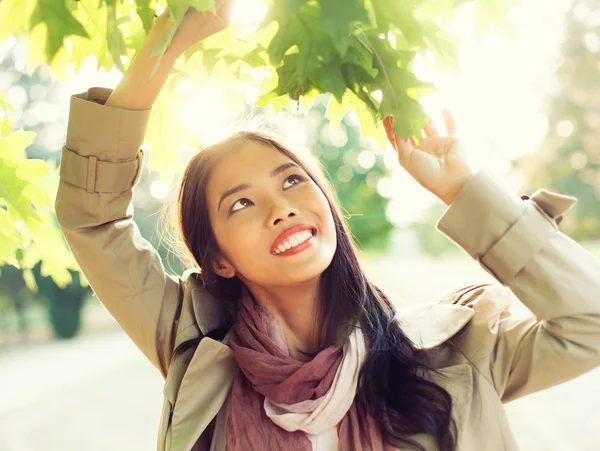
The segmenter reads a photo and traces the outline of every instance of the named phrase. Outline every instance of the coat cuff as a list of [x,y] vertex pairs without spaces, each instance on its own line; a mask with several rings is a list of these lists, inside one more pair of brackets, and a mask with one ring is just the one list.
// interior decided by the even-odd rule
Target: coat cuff
[[61,180],[84,189],[89,193],[119,193],[131,188],[140,180],[144,154],[140,148],[144,140],[151,109],[136,111],[104,106],[104,104],[114,90],[107,88],[90,88],[87,92],[73,95],[71,101],[66,143],[62,151],[60,170]]
[[437,223],[436,228],[465,251],[489,273],[504,286],[508,286],[531,259],[545,246],[548,241],[558,230],[558,223],[564,214],[577,202],[577,198],[556,193],[543,189],[537,191],[530,197],[526,196],[520,197],[512,193],[494,173],[484,168],[474,175],[465,185]]
[[73,95],[71,100],[66,142],[66,147],[84,157],[93,156],[99,160],[111,162],[130,161],[136,158],[145,136],[151,110],[129,110],[103,106],[113,90],[108,88],[90,88],[87,92]]

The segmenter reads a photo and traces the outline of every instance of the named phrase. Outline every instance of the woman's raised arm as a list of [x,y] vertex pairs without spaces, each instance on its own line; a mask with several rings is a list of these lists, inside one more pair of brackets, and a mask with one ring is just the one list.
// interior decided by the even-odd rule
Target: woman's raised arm
[[[167,11],[156,20],[142,47],[116,89],[91,88],[85,93],[74,95],[71,100],[66,142],[63,148],[60,169],[60,179],[55,204],[57,219],[69,246],[96,295],[127,334],[155,366],[165,375],[171,358],[183,292],[183,279],[165,274],[159,254],[141,234],[133,218],[133,188],[139,181],[144,153],[140,148],[143,142],[150,114],[150,109],[169,74],[177,57],[186,47],[211,34],[225,27],[227,22],[212,15],[189,10],[173,40],[172,45],[161,61],[153,77],[149,77],[157,59],[151,55],[152,47],[169,26]],[[203,35],[186,30],[201,30],[203,20],[207,24]]]
[[[576,197],[539,189],[530,198],[513,194],[493,172],[486,167],[471,178],[438,222],[435,227],[459,246],[500,283],[470,288],[450,297],[447,301],[474,308],[475,315],[462,335],[452,341],[467,359],[493,386],[502,401],[507,402],[562,383],[584,374],[600,365],[600,261],[586,249],[559,229],[560,218],[576,204]],[[526,318],[512,318],[510,308],[515,296],[534,314]]]

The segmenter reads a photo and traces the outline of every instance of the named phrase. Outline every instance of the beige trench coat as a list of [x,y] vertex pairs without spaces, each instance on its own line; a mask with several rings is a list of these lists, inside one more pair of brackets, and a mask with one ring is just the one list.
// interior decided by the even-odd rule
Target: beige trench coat
[[[453,415],[459,428],[459,450],[517,450],[502,404],[575,378],[600,365],[600,261],[557,228],[560,218],[578,199],[538,189],[529,201],[513,194],[489,171],[483,168],[465,186],[435,226],[497,279],[498,283],[463,287],[438,304],[400,309],[399,316],[406,333],[422,348],[437,347],[435,364],[447,378],[431,377],[451,394],[454,402]],[[55,205],[57,217],[65,237],[95,293],[132,340],[165,377],[164,402],[158,437],[158,450],[224,450],[227,397],[238,369],[231,349],[227,344],[205,336],[197,346],[191,345],[228,320],[219,303],[203,289],[197,269],[188,270],[180,277],[165,274],[158,252],[142,237],[133,219],[132,190],[139,179],[143,159],[142,144],[150,112],[121,110],[102,105],[112,90],[93,87],[86,92],[72,97],[66,144],[62,151],[61,176]],[[536,315],[526,319],[513,319],[508,310],[516,296]],[[427,435],[414,437],[429,450],[437,449]]]

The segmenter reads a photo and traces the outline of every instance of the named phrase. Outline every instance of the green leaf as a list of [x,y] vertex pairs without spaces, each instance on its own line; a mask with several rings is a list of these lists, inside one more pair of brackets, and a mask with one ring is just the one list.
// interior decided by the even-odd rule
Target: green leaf
[[[38,188],[38,185],[41,179],[50,173],[50,168],[42,159],[23,159],[17,163],[19,163],[19,167],[16,174],[20,179],[27,181]],[[38,207],[45,206],[49,208],[53,208],[48,197],[44,195],[40,195],[38,199]],[[47,194],[44,190],[39,191]]]
[[304,48],[310,45],[311,39],[309,35],[309,30],[297,19],[286,22],[280,23],[279,27],[268,48],[268,53],[271,63],[277,66],[281,64],[286,53],[292,46],[296,46],[300,48]]
[[216,13],[215,3],[214,0],[190,0],[190,6],[192,6],[196,9],[201,12],[209,12]]
[[317,84],[323,91],[332,93],[340,102],[346,90],[346,82],[339,68],[332,65],[320,71],[319,76],[316,80],[315,84]]
[[269,106],[270,104],[273,109],[276,115],[277,114],[278,114],[282,108],[290,109],[290,98],[288,94],[286,94],[274,98],[269,101]]
[[366,86],[372,84],[378,72],[377,69],[372,68],[369,72],[362,66],[351,64],[343,64],[341,70],[347,85],[354,93]]
[[298,64],[299,58],[298,54],[292,54],[290,55],[286,55],[284,59],[284,64],[277,69],[278,79],[278,84],[275,90],[278,95],[280,95],[288,93],[291,98],[297,101],[299,100],[299,96],[308,91],[307,83],[302,83],[297,76],[298,70]]
[[34,0],[2,0],[0,3],[0,25],[0,42],[3,41],[17,29],[22,26],[26,26],[33,10],[34,4],[35,6]]
[[149,5],[151,0],[135,0],[136,11],[142,22],[144,30],[146,34],[150,31],[154,18],[154,11]]
[[316,96],[319,95],[319,91],[315,89],[314,89],[299,97],[298,107],[302,107],[302,111],[306,113],[309,112],[313,105]]
[[20,130],[0,139],[0,198],[4,200],[8,208],[8,212],[12,219],[22,221],[32,233],[37,234],[41,223],[41,219],[38,212],[32,209],[31,202],[35,203],[38,210],[44,207],[52,208],[51,196],[37,186],[41,178],[50,173],[50,168],[41,160],[30,160],[23,156],[24,150],[33,140],[35,133]]
[[282,108],[290,109],[290,98],[288,94],[280,95],[277,94],[276,88],[278,84],[278,77],[277,73],[273,73],[270,78],[266,77],[262,82],[259,88],[261,92],[267,92],[264,94],[260,95],[255,103],[258,106],[263,106],[272,105],[276,115]]
[[1,91],[0,93],[0,109],[7,109],[13,111],[14,111],[14,108],[10,104],[6,102],[4,94]]
[[466,2],[465,0],[427,0],[416,6],[415,15],[419,20],[424,19],[442,18],[442,22],[446,23],[454,16],[454,12],[457,7]]
[[107,71],[113,68],[114,62],[112,54],[108,46],[107,36],[108,22],[108,9],[103,0],[101,7],[96,7],[96,0],[80,0],[76,3],[76,7],[72,12],[75,18],[83,24],[90,39],[88,39],[78,36],[72,36],[68,38],[72,48],[68,62],[74,66],[75,71],[78,71],[82,63],[91,55],[95,55],[98,61],[98,68],[102,67]]
[[351,27],[355,22],[364,23],[369,23],[369,17],[367,11],[360,0],[326,0],[321,2],[321,8],[320,25],[321,29],[331,36],[336,49],[340,56],[344,56],[348,48],[351,32]]
[[75,19],[69,10],[65,6],[64,0],[37,0],[36,8],[33,13],[30,20],[30,27],[33,28],[40,24],[45,24],[47,29],[46,56],[50,64],[61,47],[62,47],[64,38],[71,35],[89,37],[82,24]]
[[171,15],[177,21],[183,18],[189,7],[193,7],[201,12],[209,12],[216,13],[215,5],[213,0],[167,0]]
[[20,169],[18,164],[13,160],[0,158],[0,198],[4,199],[8,206],[8,212],[12,219],[22,221],[32,233],[38,234],[41,223],[40,214],[32,209],[31,204],[33,202],[41,208],[41,206],[51,206],[51,200],[47,194],[29,181],[24,180],[17,175]]
[[152,78],[164,54],[171,43],[176,31],[183,19],[189,7],[193,7],[202,12],[203,11],[216,12],[214,0],[167,0],[170,13],[169,21],[171,25],[169,29],[165,33],[157,42],[152,49],[152,55],[157,57],[155,65],[149,77]]
[[25,284],[30,291],[30,292],[34,293],[38,293],[39,290],[33,274],[32,270],[28,268],[24,268],[22,273],[23,279],[25,282]]
[[385,35],[394,26],[401,30],[407,41],[412,45],[425,46],[422,28],[419,23],[415,18],[412,11],[415,1],[403,0],[402,1],[396,0],[392,1],[388,0],[372,0],[372,3],[376,18],[378,29]]
[[124,36],[125,47],[128,49],[133,49],[136,53],[141,47],[146,36],[146,32],[144,31],[143,27],[136,27],[130,23],[126,23],[123,27],[124,31],[125,31]]
[[341,103],[331,95],[328,103],[326,116],[330,119],[332,128],[338,127],[345,114],[350,110],[354,110],[358,116],[361,130],[361,134],[365,137],[373,137],[375,141],[380,148],[386,148],[387,144],[387,136],[383,126],[377,126],[372,113],[361,99],[353,93],[348,91],[345,94]]
[[3,137],[9,135],[12,127],[12,121],[11,121],[7,119],[2,119],[4,120],[0,120],[0,137]]
[[19,266],[15,255],[21,244],[21,240],[19,231],[11,219],[7,211],[0,206],[0,264],[8,263],[16,267]]
[[277,94],[288,93],[293,100],[297,100],[316,87],[322,92],[332,92],[341,97],[346,88],[346,84],[340,71],[342,61],[336,51],[331,36],[322,30],[320,24],[320,9],[317,2],[308,2],[301,7],[296,15],[281,23],[268,49],[269,57],[272,64],[278,65],[279,84],[277,88]]
[[[187,62],[191,57],[196,61],[210,73],[219,60],[224,59],[228,66],[235,65],[239,71],[243,62],[250,67],[265,67],[266,63],[266,48],[252,40],[240,39],[236,35],[247,30],[247,26],[241,27],[231,26],[219,34],[218,38],[210,37],[189,48],[183,55]],[[243,74],[240,70],[238,78]]]
[[121,60],[121,56],[126,56],[125,44],[123,35],[117,23],[116,10],[116,0],[106,0],[107,8],[107,18],[106,37],[109,51],[110,51],[112,58],[117,68],[123,72],[126,71]]
[[127,24],[132,22],[132,19],[129,13],[118,18],[116,22],[117,26],[119,26]]
[[330,95],[325,116],[329,119],[330,123],[332,129],[336,129],[339,126],[347,111],[346,105],[343,105],[343,103],[338,101],[333,95]]
[[437,69],[441,72],[447,67],[451,67],[459,71],[460,65],[457,56],[457,48],[460,42],[459,39],[451,35],[441,28],[434,20],[424,19],[421,23],[424,33],[424,40],[427,46],[432,52]]
[[306,0],[269,0],[267,3],[269,7],[261,26],[264,26],[274,20],[280,22],[280,25],[295,16],[301,7],[306,4]]
[[17,160],[23,159],[23,155],[25,148],[29,146],[33,141],[37,133],[33,132],[20,130],[0,139],[0,157],[3,158]]
[[393,130],[405,139],[411,136],[415,136],[419,142],[421,138],[420,131],[426,124],[424,111],[418,102],[408,95],[409,89],[418,94],[425,92],[431,92],[432,84],[420,81],[409,69],[414,53],[394,50],[386,40],[365,37],[376,55],[375,63],[379,72],[372,86],[373,90],[381,89],[382,99],[378,112],[380,120],[390,115],[394,116]]
[[50,276],[59,287],[64,288],[73,282],[69,269],[78,271],[79,267],[73,255],[65,244],[64,239],[60,230],[55,222],[55,216],[51,213],[46,213],[42,215],[42,221],[43,227],[40,228],[39,236],[24,248],[22,263],[22,268],[32,268],[38,261],[42,260],[41,271],[42,276]]
[[365,70],[369,71],[373,66],[373,53],[365,43],[358,36],[354,36],[350,41],[348,51],[344,58],[346,63],[362,66]]
[[265,56],[267,56],[266,49],[260,47],[256,47],[255,49],[247,53],[241,57],[242,61],[249,65],[251,67],[255,68],[260,67],[264,67],[266,64],[266,60]]

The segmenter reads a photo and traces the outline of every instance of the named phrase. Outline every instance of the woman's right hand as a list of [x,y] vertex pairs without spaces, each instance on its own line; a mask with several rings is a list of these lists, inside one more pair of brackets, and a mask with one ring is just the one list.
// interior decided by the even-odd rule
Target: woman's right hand
[[[179,55],[195,44],[212,35],[227,28],[230,23],[235,0],[215,0],[215,5],[216,13],[208,12],[201,12],[193,7],[189,8],[174,34],[169,50]],[[168,7],[159,18],[163,18],[168,19],[170,14]]]
[[[204,39],[228,27],[230,21],[235,0],[215,0],[216,15],[209,12],[203,13],[190,6],[177,26],[171,18],[170,12],[167,8],[160,16],[155,19],[151,29],[138,52],[116,88],[104,105],[116,108],[135,110],[145,110],[151,108],[169,76],[178,57],[189,48]],[[158,59],[154,53],[155,46],[164,39],[165,34],[173,33],[171,42],[163,55]],[[172,31],[176,25],[177,29]]]

